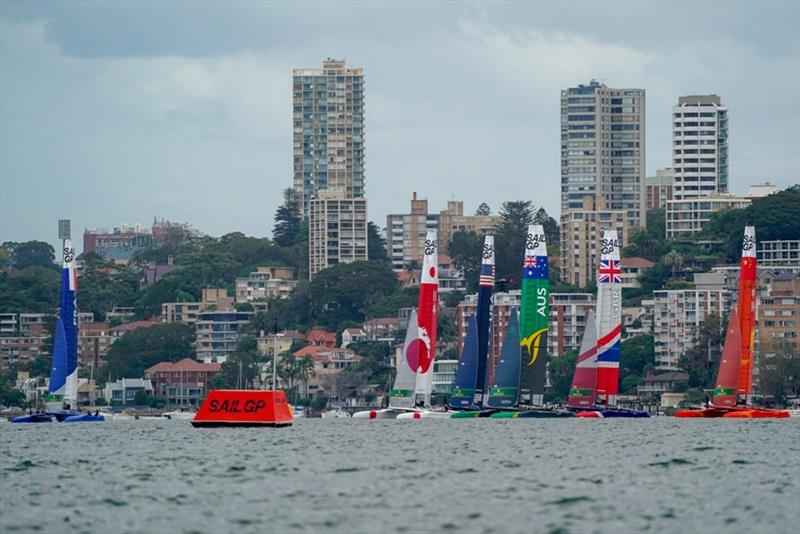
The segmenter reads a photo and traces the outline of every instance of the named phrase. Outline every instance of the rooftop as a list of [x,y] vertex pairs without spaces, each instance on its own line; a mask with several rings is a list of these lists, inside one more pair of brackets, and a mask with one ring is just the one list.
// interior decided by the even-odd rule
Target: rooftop
[[160,362],[145,370],[146,373],[167,372],[193,372],[197,371],[214,372],[219,372],[221,368],[221,364],[217,363],[205,363],[199,362],[190,358],[185,358],[177,362]]

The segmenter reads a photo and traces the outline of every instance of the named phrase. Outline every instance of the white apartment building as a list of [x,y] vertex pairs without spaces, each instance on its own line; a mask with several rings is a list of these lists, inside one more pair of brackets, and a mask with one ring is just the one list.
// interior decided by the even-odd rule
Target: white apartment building
[[690,95],[679,97],[678,104],[673,107],[672,114],[672,152],[674,176],[673,198],[677,200],[720,195],[728,192],[729,177],[728,172],[728,109],[722,105],[720,97],[716,95]]
[[750,199],[738,197],[728,194],[718,194],[720,195],[678,199],[667,201],[666,222],[666,239],[678,239],[688,237],[701,231],[714,212],[726,209],[744,209],[752,203]]
[[261,301],[276,298],[287,299],[298,283],[294,276],[295,268],[283,267],[257,267],[256,271],[251,273],[246,277],[236,278],[236,302],[244,302]]
[[758,241],[757,246],[757,257],[759,266],[772,267],[783,266],[796,267],[800,267],[800,239],[795,240],[780,240]]
[[[730,304],[730,292],[724,289],[683,289],[679,290],[654,290],[653,333],[654,337],[655,369],[676,371],[680,369],[679,359],[690,349],[694,347],[697,330],[708,314],[716,314],[722,316],[728,312]],[[709,347],[710,354],[719,354],[720,347]]]
[[345,198],[341,191],[328,189],[317,191],[317,197],[310,201],[309,230],[309,274],[310,278],[320,271],[340,263],[351,263],[357,261],[367,261],[367,225],[367,201],[363,198]]
[[[425,238],[428,230],[438,230],[438,214],[428,214],[428,199],[417,199],[417,193],[413,192],[411,201],[410,212],[406,214],[387,214],[386,242],[387,254],[392,262],[392,266],[395,271],[402,271],[412,265],[420,266],[422,262]],[[446,250],[447,243],[439,243],[440,250]]]

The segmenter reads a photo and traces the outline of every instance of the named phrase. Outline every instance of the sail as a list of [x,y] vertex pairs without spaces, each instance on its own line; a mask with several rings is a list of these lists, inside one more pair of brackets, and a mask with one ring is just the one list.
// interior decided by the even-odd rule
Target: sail
[[756,275],[757,266],[755,228],[751,226],[745,227],[740,268],[738,302],[738,315],[740,324],[741,352],[737,389],[737,393],[744,398],[744,402],[748,405],[752,391],[753,349],[755,335]]
[[488,367],[488,351],[490,339],[489,330],[491,319],[491,312],[492,296],[495,282],[494,236],[485,236],[482,252],[482,263],[480,268],[477,307],[477,321],[478,355],[477,376],[475,389],[476,403],[482,403],[487,389]]
[[597,280],[598,291],[597,320],[597,397],[602,404],[615,405],[619,386],[619,366],[621,342],[621,290],[620,245],[616,230],[604,230],[600,245],[601,257]]
[[594,405],[595,399],[597,374],[596,361],[597,350],[596,335],[597,331],[594,311],[590,310],[587,315],[585,327],[567,404],[571,407],[590,407]]
[[549,322],[549,273],[548,260],[544,230],[542,225],[529,225],[521,280],[520,332],[522,355],[520,386],[520,403],[526,405],[542,405],[545,386],[548,356],[547,351],[547,342]]
[[730,316],[721,359],[714,390],[713,405],[723,407],[734,407],[737,403],[737,389],[739,377],[742,342],[740,323],[737,312],[733,310]]
[[477,326],[477,321],[475,315],[469,317],[466,333],[466,337],[464,342],[454,383],[452,388],[449,402],[449,406],[453,408],[467,408],[473,405],[475,398],[475,386],[477,374],[478,349]]
[[512,309],[509,318],[507,328],[495,374],[493,384],[489,391],[487,406],[501,408],[513,407],[517,405],[519,396],[520,372],[521,357],[519,324],[516,311]]
[[415,342],[418,337],[418,331],[417,312],[413,310],[410,316],[405,340],[400,361],[398,362],[396,379],[393,388],[390,393],[390,397],[389,406],[396,408],[412,408],[415,404],[415,391],[417,379],[417,370],[418,354],[416,353],[418,346]]
[[58,411],[62,408],[62,404],[65,390],[67,375],[67,345],[63,323],[60,319],[56,319],[55,325],[56,325],[53,349],[51,369],[47,401],[47,404],[54,404],[48,407],[48,411]]
[[74,249],[70,240],[65,240],[64,246],[59,319],[63,326],[66,345],[66,379],[63,397],[65,406],[73,409],[77,408],[78,366],[78,356],[77,352],[78,336],[77,278],[77,272],[74,260],[75,256]]
[[436,230],[428,230],[424,246],[424,256],[422,268],[421,282],[418,300],[418,360],[416,393],[424,395],[424,405],[430,405],[430,396],[432,391],[433,363],[435,356],[437,329],[438,305],[438,275],[437,242]]

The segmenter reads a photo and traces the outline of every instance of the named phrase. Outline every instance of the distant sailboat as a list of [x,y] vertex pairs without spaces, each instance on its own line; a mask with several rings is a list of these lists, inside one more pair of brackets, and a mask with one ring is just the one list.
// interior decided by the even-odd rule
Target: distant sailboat
[[477,373],[478,350],[477,327],[477,320],[475,315],[471,315],[468,320],[466,334],[454,382],[451,391],[449,403],[450,408],[458,410],[468,409],[474,405]]
[[429,406],[432,389],[432,369],[435,356],[438,309],[438,273],[436,235],[436,230],[428,230],[426,237],[420,289],[418,300],[418,308],[410,315],[401,357],[398,363],[396,379],[390,394],[388,409],[368,410],[354,413],[353,418],[364,419],[394,419],[406,412],[419,412]]
[[495,373],[494,383],[489,391],[487,406],[491,408],[511,408],[517,406],[519,395],[520,371],[520,339],[519,326],[516,310],[512,310],[509,317],[506,333]]
[[576,378],[579,371],[584,374],[583,368],[588,369],[594,364],[595,380],[595,388],[580,388],[592,393],[593,397],[591,405],[584,407],[575,406],[585,395],[572,396],[567,408],[577,412],[578,417],[650,417],[647,412],[616,407],[619,384],[619,369],[622,323],[621,325],[622,286],[620,262],[620,245],[616,230],[604,230],[600,245],[601,256],[597,279],[598,291],[597,313],[594,325],[587,321],[586,329],[596,328],[596,341],[593,355],[591,349],[582,347],[580,352],[586,355],[582,362],[584,366],[576,365]]
[[755,228],[747,225],[744,230],[739,285],[738,310],[733,310],[730,315],[711,406],[704,409],[678,410],[674,416],[682,418],[785,418],[790,416],[789,411],[753,407],[750,403],[752,391],[752,374],[755,310],[756,254]]

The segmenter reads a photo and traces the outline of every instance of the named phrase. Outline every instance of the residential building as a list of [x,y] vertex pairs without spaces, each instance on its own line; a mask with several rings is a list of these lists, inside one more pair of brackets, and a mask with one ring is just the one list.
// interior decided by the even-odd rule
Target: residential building
[[660,397],[664,393],[671,392],[677,387],[688,384],[688,373],[681,371],[669,371],[664,373],[654,374],[648,374],[644,379],[643,384],[638,386],[638,393],[640,397],[652,397],[650,398]]
[[631,228],[645,225],[645,89],[614,89],[593,80],[588,84],[561,90],[561,211],[563,216],[574,210],[585,211],[584,196],[603,198],[605,209],[623,212],[626,226]]
[[623,288],[640,288],[639,276],[646,270],[653,267],[655,263],[644,258],[636,257],[623,257],[620,262],[622,285]]
[[757,258],[759,266],[789,266],[800,267],[800,239],[794,240],[779,240],[757,241]]
[[198,405],[200,400],[204,398],[207,391],[211,389],[210,382],[221,370],[221,363],[202,363],[189,358],[185,358],[177,362],[161,362],[145,370],[144,378],[152,382],[155,396],[166,398],[169,404],[186,405]]
[[135,321],[128,323],[124,323],[115,327],[108,328],[108,331],[111,338],[110,344],[114,342],[117,339],[132,331],[142,328],[147,328],[161,324],[161,320],[145,320]]
[[652,335],[653,331],[653,319],[654,301],[651,299],[642,299],[638,305],[626,306],[622,307],[622,311],[621,315],[623,327],[622,336],[623,341],[629,338],[641,335]]
[[561,218],[561,277],[564,282],[583,287],[595,281],[599,260],[598,244],[604,230],[616,230],[621,248],[627,244],[628,230],[626,212],[622,210],[607,209],[602,196],[583,196],[581,208],[571,207]]
[[368,240],[367,201],[363,198],[344,198],[342,189],[336,190],[330,189],[318,189],[316,195],[309,203],[309,275],[311,279],[319,271],[341,263],[349,263],[357,261],[367,261]]
[[[323,346],[319,345],[315,346],[309,345],[293,353],[296,358],[312,357],[313,365],[313,371],[310,375],[308,383],[308,393],[313,395],[317,391],[322,391],[329,396],[337,396],[335,376],[345,369],[363,360],[361,356],[348,349]],[[347,386],[340,382],[339,387],[343,389]]]
[[200,312],[204,305],[199,302],[174,302],[170,303],[162,303],[161,321],[165,323],[181,323],[191,325],[196,323]]
[[[654,300],[653,325],[655,369],[680,371],[680,358],[689,350],[693,348],[696,340],[696,332],[707,316],[713,314],[723,317],[730,309],[730,291],[723,289],[681,289],[677,290],[654,290]],[[720,347],[709,347],[709,355],[719,354]]]
[[452,200],[447,202],[447,208],[439,212],[438,219],[438,227],[437,238],[439,243],[440,253],[446,251],[454,233],[458,231],[474,232],[483,235],[490,233],[496,227],[500,220],[499,215],[481,215],[477,214],[469,215],[465,215],[463,201]]
[[441,359],[436,359],[433,363],[433,374],[432,379],[433,389],[433,393],[449,395],[451,391],[452,387],[459,364],[459,360]]
[[424,254],[424,247],[427,230],[437,230],[439,217],[435,214],[428,214],[428,199],[417,199],[417,193],[413,191],[409,214],[387,214],[386,241],[387,254],[391,260],[393,269],[397,271],[412,268],[417,268],[421,265]]
[[154,391],[153,385],[149,379],[135,378],[124,378],[111,382],[107,382],[103,390],[103,398],[110,404],[120,404],[124,405],[128,404],[133,405],[135,401],[136,394],[141,391],[148,395],[152,395]]
[[106,319],[109,323],[117,319],[122,322],[129,322],[134,319],[135,315],[135,311],[134,307],[125,307],[115,306],[112,310],[106,313]]
[[377,341],[393,343],[397,337],[400,331],[400,319],[396,317],[380,317],[366,320],[362,326],[366,339],[370,341]]
[[141,271],[139,285],[140,290],[160,280],[169,273],[184,269],[185,265],[174,264],[173,256],[168,256],[166,264],[160,264],[154,261],[150,261]]
[[15,335],[18,331],[18,313],[0,313],[0,334],[5,335]]
[[130,225],[122,224],[110,230],[106,229],[85,229],[83,239],[83,253],[95,253],[118,264],[127,264],[136,252],[152,245],[152,235],[149,229],[139,224]]
[[197,359],[207,363],[224,363],[230,353],[235,351],[241,339],[240,329],[249,323],[254,314],[248,311],[236,311],[231,308],[222,309],[218,310],[210,307],[199,313],[195,328],[195,346]]
[[50,339],[50,335],[44,324],[33,324],[28,327],[27,333],[20,332],[16,335],[6,336],[0,336],[0,369],[6,368],[11,364],[19,362],[28,362],[40,355],[49,357],[50,353],[47,349]]
[[236,278],[236,302],[243,302],[262,301],[274,298],[286,299],[299,283],[295,278],[295,269],[288,267],[275,267],[265,266],[257,267],[257,271],[249,273],[248,278]]
[[262,330],[256,340],[259,353],[271,359],[277,344],[277,351],[279,355],[290,350],[295,342],[304,342],[305,336],[296,330],[290,331],[285,330],[276,334],[263,332]]
[[359,328],[345,328],[342,333],[342,339],[341,348],[347,348],[350,344],[360,342],[366,340],[366,335],[363,329]]
[[81,325],[78,334],[78,350],[79,366],[86,368],[94,367],[96,369],[105,364],[107,352],[115,338],[112,338],[108,323],[106,322],[93,322]]
[[728,162],[728,109],[722,105],[720,97],[716,95],[690,95],[679,97],[678,104],[673,107],[672,136],[673,142],[672,151],[674,175],[674,199],[678,201],[703,197],[714,197],[728,192],[729,185]]
[[451,257],[440,252],[437,257],[439,269],[439,293],[446,293],[454,291],[464,291],[466,288],[466,282],[463,271],[457,268],[453,265],[453,261]]
[[758,345],[757,357],[768,358],[780,351],[793,351],[796,355],[800,349],[800,292],[800,274],[794,273],[786,273],[782,277],[773,279],[760,294],[757,307],[758,321],[758,327],[757,331]]
[[674,177],[674,170],[670,168],[656,170],[656,176],[646,178],[646,209],[666,209],[666,202],[673,199]]
[[318,327],[314,327],[308,331],[305,337],[305,343],[310,346],[321,346],[331,348],[336,347],[336,333],[328,331]]
[[678,239],[687,238],[701,231],[703,227],[710,219],[712,213],[727,209],[744,209],[752,203],[750,199],[738,197],[728,194],[719,194],[693,198],[675,199],[667,202],[666,215],[666,239]]
[[777,192],[777,187],[773,184],[769,182],[766,182],[762,184],[754,184],[750,185],[747,193],[746,198],[754,199],[761,198],[765,197]]
[[[23,335],[29,335],[32,325],[40,325],[44,326],[51,315],[43,313],[19,313],[19,333]],[[86,317],[85,313],[79,313],[79,324],[85,322]],[[90,313],[89,320],[92,321],[93,317]]]
[[305,217],[310,217],[310,204],[312,199],[317,198],[319,190],[332,189],[341,189],[343,199],[363,199],[365,194],[364,105],[364,74],[362,68],[346,66],[345,61],[329,58],[324,61],[321,69],[293,69],[293,137],[294,171],[293,185],[298,203],[298,211]]

